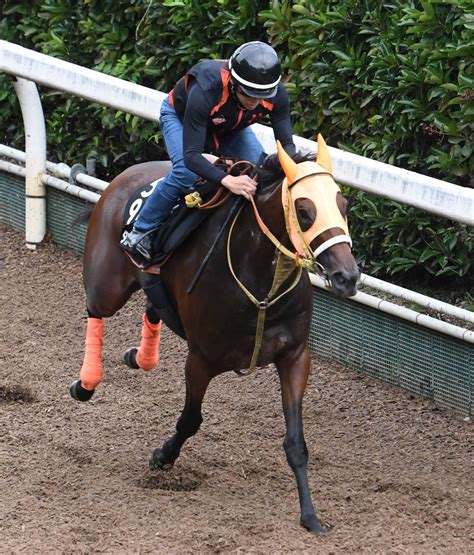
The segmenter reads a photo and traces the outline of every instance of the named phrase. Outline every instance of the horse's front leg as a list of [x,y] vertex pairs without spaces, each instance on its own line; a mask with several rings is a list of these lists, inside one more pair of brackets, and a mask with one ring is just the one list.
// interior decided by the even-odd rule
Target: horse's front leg
[[202,422],[201,408],[203,399],[209,383],[212,377],[206,364],[200,355],[190,352],[187,358],[185,370],[186,388],[186,398],[184,408],[177,422],[176,433],[164,443],[162,447],[155,449],[150,460],[150,468],[153,470],[161,469],[166,470],[172,467],[175,461],[179,456],[181,448],[187,439],[197,432]]
[[283,408],[286,424],[286,433],[283,446],[285,450],[288,462],[294,473],[298,489],[301,515],[300,520],[301,525],[310,531],[316,533],[322,533],[326,531],[322,526],[315,513],[309,488],[307,472],[308,453],[303,433],[302,414],[302,401],[309,374],[311,357],[307,345],[305,348],[296,352],[286,353],[278,358],[275,362],[280,378]]

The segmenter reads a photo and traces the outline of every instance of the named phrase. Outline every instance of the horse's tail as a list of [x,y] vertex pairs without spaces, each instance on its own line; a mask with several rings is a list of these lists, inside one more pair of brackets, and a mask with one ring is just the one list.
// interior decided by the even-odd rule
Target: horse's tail
[[78,225],[88,223],[95,205],[91,205],[84,209],[73,221],[70,227],[74,227]]

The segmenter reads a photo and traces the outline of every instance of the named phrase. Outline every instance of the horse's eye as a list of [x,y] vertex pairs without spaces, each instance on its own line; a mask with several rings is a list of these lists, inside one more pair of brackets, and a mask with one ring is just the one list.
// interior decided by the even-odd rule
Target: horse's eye
[[348,202],[343,196],[341,192],[339,190],[336,195],[336,202],[342,216],[345,218],[347,213],[348,206]]
[[301,228],[303,232],[307,231],[312,225],[316,218],[316,207],[312,201],[308,199],[297,199],[295,202],[296,211],[299,223]]

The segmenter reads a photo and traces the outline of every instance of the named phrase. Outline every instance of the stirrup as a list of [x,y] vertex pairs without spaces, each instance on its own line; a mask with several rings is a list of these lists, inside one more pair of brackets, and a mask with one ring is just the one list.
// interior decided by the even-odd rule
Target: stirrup
[[[144,259],[140,254],[132,253],[125,249],[123,249],[124,254],[128,257],[133,265],[137,268],[143,272],[155,275],[160,275],[161,269],[162,264],[155,264],[149,261]],[[169,257],[164,261],[166,262]]]
[[142,257],[147,261],[151,260],[152,256],[152,244],[149,236],[153,231],[143,233],[132,229],[132,231],[125,233],[120,242],[121,248],[131,255],[138,255]]

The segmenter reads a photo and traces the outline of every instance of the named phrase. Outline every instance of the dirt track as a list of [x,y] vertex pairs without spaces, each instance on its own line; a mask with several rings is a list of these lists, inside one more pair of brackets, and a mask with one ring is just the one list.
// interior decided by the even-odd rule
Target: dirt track
[[420,399],[326,361],[315,360],[305,399],[305,431],[310,457],[309,477],[317,510],[331,531],[323,537],[312,536],[298,526],[297,491],[282,448],[284,426],[275,371],[271,366],[246,379],[229,373],[213,381],[203,406],[204,423],[199,433],[187,443],[174,468],[169,473],[151,474],[148,469],[148,455],[172,433],[184,399],[182,371],[186,353],[186,344],[166,330],[162,339],[160,369],[147,374],[129,369],[121,362],[125,349],[137,343],[143,306],[142,296],[136,295],[120,314],[106,322],[105,379],[89,404],[72,401],[67,389],[81,367],[85,317],[80,258],[49,244],[32,253],[24,248],[21,235],[0,226],[1,310],[0,352],[1,519],[0,553],[366,553],[466,553],[474,551],[473,425]]

